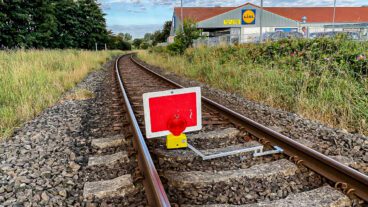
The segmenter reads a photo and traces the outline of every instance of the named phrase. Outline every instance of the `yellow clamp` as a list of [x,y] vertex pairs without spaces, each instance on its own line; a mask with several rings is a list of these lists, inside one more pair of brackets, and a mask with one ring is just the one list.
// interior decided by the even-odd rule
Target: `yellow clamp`
[[172,134],[167,135],[166,141],[166,145],[167,149],[173,149],[184,148],[188,147],[187,138],[187,136],[183,133],[178,136],[176,136]]

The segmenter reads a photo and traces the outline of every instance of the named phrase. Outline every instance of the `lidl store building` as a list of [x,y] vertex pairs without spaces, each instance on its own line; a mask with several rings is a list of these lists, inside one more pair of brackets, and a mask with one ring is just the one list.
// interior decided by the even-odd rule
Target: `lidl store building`
[[334,7],[264,7],[262,10],[259,6],[249,3],[245,4],[237,7],[186,7],[182,8],[178,7],[174,8],[173,21],[169,42],[173,41],[175,34],[181,27],[182,22],[181,18],[194,20],[197,24],[197,28],[202,29],[204,35],[211,37],[226,35],[237,36],[241,36],[244,43],[248,38],[259,37],[261,24],[263,33],[269,32],[282,31],[286,32],[297,31],[307,35],[315,32],[338,31],[348,31],[357,32],[362,36],[367,35],[368,29],[368,6],[356,7],[336,7],[335,16],[335,22],[333,22]]

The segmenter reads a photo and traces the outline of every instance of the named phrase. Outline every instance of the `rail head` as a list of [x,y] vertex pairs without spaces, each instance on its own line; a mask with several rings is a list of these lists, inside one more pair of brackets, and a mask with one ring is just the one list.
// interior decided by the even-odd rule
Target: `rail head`
[[[301,144],[288,137],[283,135],[252,120],[208,98],[202,96],[202,100],[210,106],[221,111],[231,120],[244,126],[247,131],[259,138],[264,138],[270,141],[274,145],[280,146],[289,157],[294,157],[301,163],[310,169],[337,183],[346,183],[347,185],[344,190],[344,192],[350,192],[356,195],[362,199],[368,202],[368,176],[337,161],[323,154]],[[160,78],[179,88],[183,88],[183,86],[159,74],[140,63],[132,57],[131,58],[133,62],[147,71]]]
[[151,206],[169,207],[171,206],[159,176],[156,169],[149,151],[144,138],[137,121],[135,117],[133,109],[128,98],[120,72],[119,67],[119,63],[120,59],[131,54],[127,54],[121,56],[116,59],[115,66],[115,70],[120,89],[122,94],[127,112],[132,125],[133,132],[135,140],[138,146],[138,154],[141,155],[141,159],[137,160],[141,163],[141,171],[144,175],[144,179],[147,181],[148,189],[146,187],[145,192],[146,192],[148,201]]

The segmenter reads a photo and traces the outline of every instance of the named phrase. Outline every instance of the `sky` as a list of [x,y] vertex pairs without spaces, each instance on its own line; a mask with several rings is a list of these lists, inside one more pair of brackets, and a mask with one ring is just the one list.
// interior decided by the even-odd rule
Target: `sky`
[[[143,37],[145,33],[152,32],[161,29],[165,21],[170,21],[172,18],[174,6],[180,6],[180,0],[98,0],[106,16],[105,16],[108,28],[115,33],[130,33],[135,38],[139,38]],[[238,6],[248,2],[259,5],[261,0],[188,0],[182,0],[185,7],[202,6],[204,7],[209,6]],[[264,6],[333,6],[333,0],[264,0]],[[337,0],[337,6],[355,6],[368,5],[368,0]]]

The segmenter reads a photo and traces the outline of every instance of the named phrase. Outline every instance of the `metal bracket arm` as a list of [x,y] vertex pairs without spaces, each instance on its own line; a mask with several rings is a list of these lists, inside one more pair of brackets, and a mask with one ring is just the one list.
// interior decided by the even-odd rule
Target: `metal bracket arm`
[[194,152],[198,155],[204,160],[208,160],[217,158],[229,156],[247,152],[253,152],[253,156],[256,157],[273,154],[280,153],[284,152],[282,151],[284,150],[277,146],[275,146],[273,150],[263,152],[263,146],[258,146],[240,149],[226,152],[216,153],[218,154],[205,155],[200,151],[194,147],[192,145],[188,144],[188,147]]

